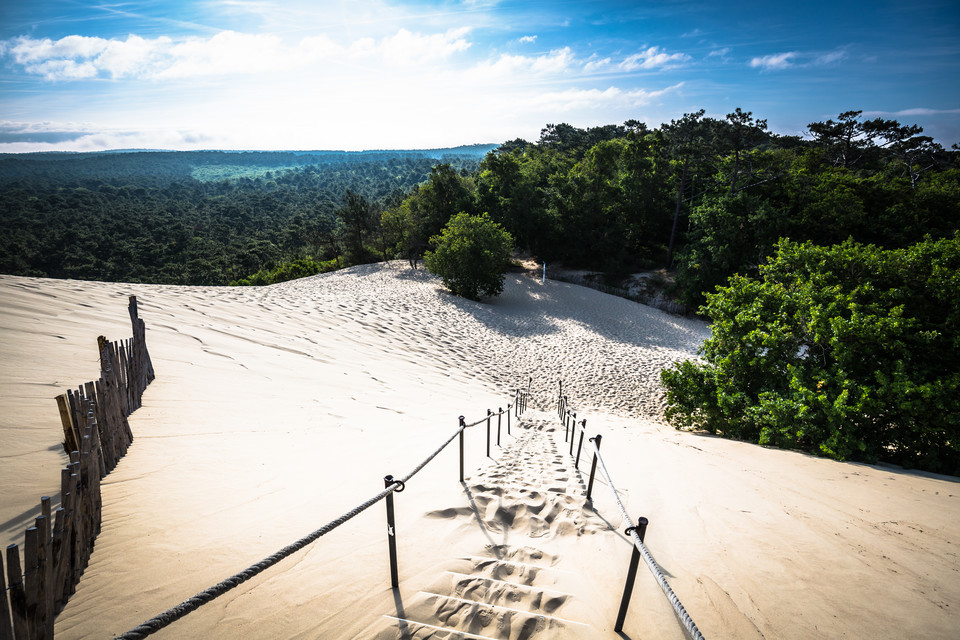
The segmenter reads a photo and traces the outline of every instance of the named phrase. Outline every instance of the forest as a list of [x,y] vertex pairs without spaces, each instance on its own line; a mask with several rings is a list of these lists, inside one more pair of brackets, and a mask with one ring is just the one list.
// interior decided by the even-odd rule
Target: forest
[[653,130],[638,121],[582,129],[564,123],[545,125],[537,142],[516,139],[502,144],[424,151],[323,152],[125,152],[74,154],[9,154],[0,156],[0,214],[6,233],[0,240],[0,272],[33,276],[179,284],[265,283],[353,264],[401,257],[414,263],[456,213],[486,213],[513,235],[519,250],[541,261],[603,272],[610,282],[637,270],[668,269],[677,278],[674,294],[693,311],[734,273],[756,274],[781,237],[827,245],[851,239],[889,249],[903,248],[926,237],[949,237],[960,225],[960,152],[943,148],[916,127],[848,111],[831,120],[811,123],[805,138],[772,134],[764,121],[738,108],[721,120],[696,111]]

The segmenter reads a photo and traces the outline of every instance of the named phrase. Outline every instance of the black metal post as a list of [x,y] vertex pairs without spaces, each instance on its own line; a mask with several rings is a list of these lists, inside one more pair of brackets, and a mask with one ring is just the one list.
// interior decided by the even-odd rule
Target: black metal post
[[508,403],[508,408],[506,413],[507,417],[507,429],[508,435],[511,434],[511,412],[512,406]]
[[[386,497],[386,506],[388,530],[388,542],[390,559],[391,581],[392,588],[397,588],[399,583],[398,576],[395,526],[393,492],[389,492]],[[392,475],[388,475],[384,477],[385,488],[389,488],[395,482]]]
[[490,457],[490,453],[491,435],[490,431],[491,427],[491,418],[492,412],[489,408],[487,411],[486,428],[486,453],[487,457]]
[[581,420],[581,429],[580,434],[575,463],[575,468],[578,469],[579,462],[582,450],[582,446],[585,430],[586,419]]
[[[620,632],[622,631],[627,610],[634,586],[637,571],[640,559],[640,551],[634,543],[624,591],[615,626],[615,631]],[[646,517],[640,517],[637,526],[628,528],[627,533],[632,529],[636,531],[642,543],[643,542],[648,521]]]
[[497,446],[500,446],[501,442],[501,425],[503,412],[502,407],[498,407],[498,412],[497,437]]
[[570,446],[569,453],[572,457],[573,453],[573,444],[575,439],[576,429],[576,412],[573,412],[572,417],[571,429]]
[[592,500],[592,492],[597,464],[597,460],[599,453],[599,449],[601,442],[602,436],[600,434],[589,440],[595,442],[597,450],[595,453],[592,463],[586,496],[587,500]]
[[465,417],[461,415],[459,419],[460,430],[459,435],[459,444],[460,482],[464,482],[464,441],[465,421]]

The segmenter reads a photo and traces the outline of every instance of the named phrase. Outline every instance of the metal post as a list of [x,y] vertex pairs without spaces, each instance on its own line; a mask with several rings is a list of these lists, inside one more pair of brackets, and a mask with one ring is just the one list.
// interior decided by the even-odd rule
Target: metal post
[[570,411],[566,409],[566,413],[563,417],[563,421],[565,428],[565,442],[567,442],[569,438],[569,423]]
[[596,451],[592,462],[588,485],[586,496],[587,500],[592,500],[592,489],[594,481],[597,464],[597,459],[599,455],[599,450],[601,442],[602,436],[600,434],[589,440],[595,443],[597,451]]
[[497,446],[500,446],[501,442],[500,443],[501,437],[501,425],[503,412],[502,407],[498,407],[498,412],[497,437]]
[[515,394],[515,408],[514,406],[515,413],[515,417],[519,418],[520,415],[519,410],[520,404],[520,400],[519,387]]
[[569,454],[572,456],[573,454],[573,445],[575,437],[576,431],[576,412],[573,412],[572,417],[571,429],[570,446]]
[[579,462],[582,450],[582,444],[584,436],[585,431],[586,419],[581,420],[581,429],[580,434],[575,463],[575,468],[578,469]]
[[490,457],[490,445],[491,435],[490,431],[491,427],[491,417],[492,413],[490,409],[487,410],[486,429],[486,453],[487,457]]
[[465,421],[465,417],[461,415],[459,419],[460,430],[459,435],[459,451],[460,473],[459,478],[462,483],[464,480],[464,439]]
[[[386,506],[388,530],[388,542],[390,559],[391,581],[392,588],[397,588],[399,583],[398,576],[395,525],[394,511],[393,492],[389,492],[386,497]],[[388,488],[396,482],[391,474],[384,477],[385,488]],[[402,490],[398,488],[396,491]]]
[[508,435],[511,434],[511,410],[512,408],[510,404],[508,404],[508,408],[506,413],[507,417],[507,429]]
[[[625,586],[618,615],[615,626],[615,631],[620,632],[622,631],[627,610],[634,586],[637,571],[640,559],[640,551],[634,543]],[[648,521],[646,517],[640,517],[636,527],[631,527],[626,530],[627,534],[632,530],[636,531],[642,543],[643,542]]]

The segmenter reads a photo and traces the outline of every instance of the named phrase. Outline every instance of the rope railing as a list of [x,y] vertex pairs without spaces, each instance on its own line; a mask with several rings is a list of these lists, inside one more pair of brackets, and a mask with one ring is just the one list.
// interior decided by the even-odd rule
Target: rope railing
[[507,429],[510,434],[510,417],[512,411],[518,419],[526,409],[526,399],[529,392],[517,389],[513,400],[505,410],[501,407],[496,413],[488,409],[485,417],[469,424],[460,415],[458,429],[406,475],[398,479],[390,475],[384,477],[385,489],[361,504],[277,552],[155,616],[123,634],[116,636],[116,640],[141,640],[166,627],[271,567],[352,519],[381,500],[386,500],[388,540],[388,549],[390,561],[391,586],[396,589],[399,585],[393,493],[402,492],[409,481],[444,450],[455,439],[460,438],[460,482],[464,477],[464,433],[466,429],[487,423],[487,454],[489,458],[492,418],[497,416],[497,445],[500,441],[500,426],[503,416],[507,415]]
[[[633,550],[615,628],[618,633],[622,631],[640,559],[644,560],[673,609],[690,640],[703,640],[703,636],[669,584],[661,569],[644,543],[646,528],[649,523],[648,518],[640,517],[637,521],[637,525],[628,527],[625,532],[633,541]],[[598,434],[587,441],[592,444],[594,455],[590,472],[586,496],[592,502],[592,491],[598,462],[622,517],[627,522],[633,522],[622,502],[606,464],[600,452],[602,436]],[[584,438],[586,434],[586,419],[582,419],[578,425],[575,411],[571,422],[567,396],[563,395],[562,380],[558,402],[558,414],[565,427],[566,438],[570,443],[570,454],[573,455],[573,440],[579,430],[579,442],[576,455],[575,468],[579,470],[579,462]]]

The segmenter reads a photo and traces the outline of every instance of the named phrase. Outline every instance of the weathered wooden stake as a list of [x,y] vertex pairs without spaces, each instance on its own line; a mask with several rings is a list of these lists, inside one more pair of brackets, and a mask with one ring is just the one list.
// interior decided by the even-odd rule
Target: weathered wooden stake
[[4,564],[2,556],[0,556],[0,640],[12,640],[14,639],[10,608],[9,607],[6,592],[6,577],[4,573]]
[[10,601],[14,634],[16,638],[30,638],[30,621],[27,611],[27,602],[23,576],[21,566],[19,549],[16,544],[11,544],[6,548],[7,564],[7,573],[9,581]]

